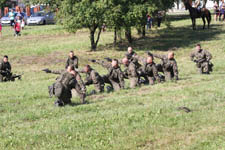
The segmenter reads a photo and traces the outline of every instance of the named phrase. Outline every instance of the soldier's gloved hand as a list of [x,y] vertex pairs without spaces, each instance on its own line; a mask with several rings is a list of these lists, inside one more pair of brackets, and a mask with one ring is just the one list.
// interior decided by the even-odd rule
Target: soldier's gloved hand
[[195,63],[197,63],[197,60],[194,60]]

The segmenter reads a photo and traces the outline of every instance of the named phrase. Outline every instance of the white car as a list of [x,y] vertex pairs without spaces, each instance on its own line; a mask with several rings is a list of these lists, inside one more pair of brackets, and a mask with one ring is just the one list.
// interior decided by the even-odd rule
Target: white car
[[37,13],[35,13],[30,16],[27,20],[27,25],[41,25],[50,24],[54,24],[55,22],[54,15],[55,17],[54,13],[48,12],[50,13],[39,12]]

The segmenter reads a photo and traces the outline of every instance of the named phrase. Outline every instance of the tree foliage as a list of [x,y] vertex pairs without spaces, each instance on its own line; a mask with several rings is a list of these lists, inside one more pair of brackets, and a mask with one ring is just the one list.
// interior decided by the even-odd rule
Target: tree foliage
[[[145,29],[146,19],[146,15],[149,14],[154,15],[158,11],[162,10],[167,11],[168,9],[173,7],[175,0],[31,0],[32,3],[47,4],[54,7],[59,8],[58,15],[60,19],[60,23],[70,32],[75,32],[79,29],[84,28],[88,28],[90,32],[91,49],[94,50],[96,49],[100,36],[101,32],[101,28],[103,24],[106,24],[107,28],[112,28],[115,32],[115,37],[118,30],[125,30],[125,35],[127,39],[131,44],[132,40],[131,33],[133,27]],[[96,35],[96,30],[98,32]]]
[[[146,19],[146,15],[149,14],[153,16],[159,11],[164,10],[162,11],[167,11],[168,9],[173,7],[175,0],[108,0],[108,5],[109,9],[107,16],[107,25],[115,29],[121,29],[121,28],[125,30],[125,35],[128,41],[132,43],[131,31],[131,27],[135,27],[144,31],[145,31]],[[143,36],[144,34],[146,32],[143,32]]]
[[0,0],[0,12],[1,10],[5,5],[7,0]]
[[[78,29],[87,28],[89,29],[90,33],[91,49],[94,50],[96,49],[100,36],[101,32],[101,28],[104,22],[105,18],[105,13],[107,10],[107,8],[104,1],[102,0],[81,0],[83,1],[75,0],[64,0],[61,5],[59,13],[61,19],[62,18],[63,18],[61,23],[68,31],[72,32],[76,32]],[[98,34],[96,40],[95,37],[95,33],[98,28]]]

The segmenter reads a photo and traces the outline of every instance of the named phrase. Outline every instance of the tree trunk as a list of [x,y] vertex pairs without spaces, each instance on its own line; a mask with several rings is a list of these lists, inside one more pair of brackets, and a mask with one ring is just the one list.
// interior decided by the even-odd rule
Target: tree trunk
[[96,47],[97,47],[100,37],[102,29],[103,28],[99,27],[99,30],[96,42],[95,43]]
[[90,35],[91,47],[91,51],[96,51],[97,46],[100,38],[101,32],[102,31],[100,27],[99,30],[96,41],[95,40],[95,34],[97,27],[95,27],[93,28],[88,29],[90,30]]
[[96,29],[92,30],[90,28],[90,35],[91,47],[91,51],[95,51],[96,49],[95,37],[95,33]]
[[135,28],[137,29],[138,35],[142,35],[142,31],[140,27]]
[[132,43],[132,41],[131,28],[129,27],[125,29],[125,36],[129,43]]
[[117,42],[117,30],[118,29],[114,28],[114,48],[116,46]]
[[117,33],[118,31],[117,36],[118,38],[120,43],[122,40],[122,29],[117,29]]
[[145,29],[145,25],[143,25],[142,30],[142,37],[145,37],[146,34]]

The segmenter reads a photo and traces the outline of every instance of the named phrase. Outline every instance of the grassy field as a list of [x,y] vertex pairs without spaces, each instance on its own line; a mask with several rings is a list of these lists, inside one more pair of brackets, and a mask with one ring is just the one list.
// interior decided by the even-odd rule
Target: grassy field
[[[51,150],[55,149],[98,150],[102,149],[107,150],[122,150],[126,149],[135,150],[154,150],[158,149],[167,150],[225,150],[225,80],[224,76],[225,44],[224,40],[225,36],[225,26],[221,23],[213,23],[211,29],[203,31],[201,27],[202,24],[200,20],[197,22],[199,30],[192,32],[190,19],[172,22],[172,28],[168,29],[164,27],[148,32],[146,38],[139,38],[135,35],[135,40],[132,45],[139,55],[144,55],[149,50],[154,53],[160,53],[165,54],[169,50],[175,51],[179,69],[179,74],[180,80],[176,82],[163,83],[152,86],[145,86],[135,89],[126,89],[118,92],[93,95],[87,97],[89,104],[83,105],[79,105],[79,98],[75,96],[72,100],[75,105],[58,108],[53,105],[54,99],[49,98],[47,90],[47,86],[51,84],[55,81],[56,75],[46,74],[40,71],[42,68],[63,69],[67,55],[70,50],[74,50],[76,55],[80,58],[80,65],[81,67],[88,63],[87,59],[93,58],[97,58],[101,59],[105,57],[119,58],[123,57],[128,45],[127,43],[122,43],[116,48],[112,48],[113,32],[107,31],[102,34],[98,51],[94,52],[89,52],[89,42],[87,30],[78,31],[76,35],[67,33],[59,26],[53,25],[28,27],[22,32],[22,36],[17,38],[12,37],[13,31],[8,27],[3,27],[3,36],[0,40],[0,57],[6,54],[9,55],[14,72],[19,74],[24,73],[23,80],[12,83],[0,83],[0,149],[31,150]],[[194,64],[190,60],[189,55],[197,43],[201,43],[203,48],[210,51],[213,55],[214,71],[211,75],[198,75]],[[182,106],[188,107],[194,111],[188,114],[176,109]],[[91,64],[98,71],[103,75],[107,71],[98,65]],[[93,87],[88,87],[88,92],[92,91]]]

